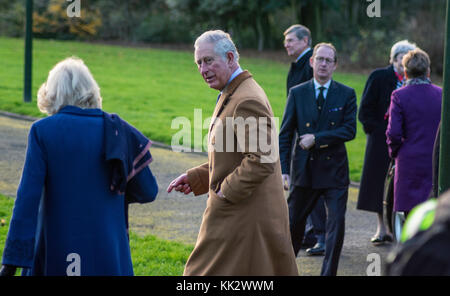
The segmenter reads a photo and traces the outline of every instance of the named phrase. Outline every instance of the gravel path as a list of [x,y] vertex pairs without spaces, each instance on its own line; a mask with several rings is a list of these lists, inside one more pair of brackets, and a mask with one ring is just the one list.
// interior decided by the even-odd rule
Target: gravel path
[[[154,160],[150,166],[157,179],[160,189],[157,199],[153,203],[141,205],[131,205],[130,210],[130,226],[133,231],[141,235],[152,234],[164,239],[177,241],[193,245],[195,243],[207,197],[203,196],[197,197],[176,193],[167,194],[166,189],[170,181],[189,168],[206,162],[206,156],[192,153],[176,153],[166,149],[155,147],[151,149]],[[384,261],[392,245],[373,247],[369,241],[376,229],[376,216],[372,213],[356,211],[357,188],[350,188],[346,219],[346,234],[338,272],[339,275],[363,276],[367,275],[366,271],[372,261],[368,262],[368,255],[374,253],[379,255],[381,260],[381,272],[384,268]],[[15,197],[24,161],[28,132],[31,122],[0,115],[0,193],[8,196]],[[308,257],[302,250],[297,259],[298,264],[301,275],[319,275],[323,257]]]

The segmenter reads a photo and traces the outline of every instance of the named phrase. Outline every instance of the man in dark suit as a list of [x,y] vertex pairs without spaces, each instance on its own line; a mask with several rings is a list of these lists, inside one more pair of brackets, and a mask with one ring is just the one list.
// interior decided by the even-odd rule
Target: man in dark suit
[[[307,27],[297,24],[291,26],[283,33],[285,37],[284,42],[284,46],[289,56],[296,60],[292,62],[287,77],[287,95],[289,95],[290,88],[309,80],[313,77],[313,72],[309,62],[312,55],[311,44],[312,44],[311,33]],[[323,255],[325,250],[325,220],[326,218],[324,202],[322,196],[307,219],[306,230],[305,230],[303,246],[308,249],[306,251],[308,255]],[[293,147],[295,144],[297,138],[293,138]],[[284,187],[287,191],[290,188]]]
[[[327,209],[326,238],[325,256],[322,267],[321,275],[336,275],[339,259],[343,244],[345,229],[345,214],[348,195],[349,176],[348,159],[344,142],[354,139],[356,132],[356,92],[351,88],[332,80],[332,75],[337,65],[336,51],[333,45],[328,43],[320,43],[315,46],[310,62],[314,74],[314,78],[291,89],[288,99],[279,135],[280,155],[283,182],[289,183],[291,178],[293,187],[288,198],[291,234],[295,255],[300,251],[305,227],[306,218],[311,212],[320,196],[323,195]],[[294,135],[298,135],[298,143],[295,147],[293,155],[292,176],[290,176],[291,154],[290,147]]]
[[289,27],[284,33],[285,38],[284,41],[284,46],[289,56],[296,60],[292,62],[287,77],[287,96],[289,93],[290,88],[303,82],[310,80],[313,76],[312,69],[309,63],[309,60],[312,54],[311,45],[312,43],[310,30],[306,27],[298,24]]

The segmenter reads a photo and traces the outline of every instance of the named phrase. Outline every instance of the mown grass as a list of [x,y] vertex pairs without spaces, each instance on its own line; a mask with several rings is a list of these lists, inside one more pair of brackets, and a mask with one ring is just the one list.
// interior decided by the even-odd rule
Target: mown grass
[[[175,242],[163,240],[151,235],[141,237],[132,232],[130,233],[130,245],[133,264],[135,275],[168,276],[182,276],[186,261],[193,248],[193,246]],[[0,194],[0,221],[3,221],[0,225],[0,258],[2,258],[3,251],[11,217],[14,203],[14,199]],[[19,269],[16,274],[21,274]]]
[[[57,62],[69,56],[76,56],[82,58],[90,69],[101,88],[103,100],[103,110],[116,113],[136,127],[153,140],[171,144],[172,135],[180,131],[181,127],[172,130],[171,125],[173,119],[180,116],[186,117],[193,123],[194,109],[202,109],[203,120],[212,115],[218,91],[208,88],[199,75],[193,60],[193,52],[186,51],[163,50],[148,48],[134,48],[93,44],[44,40],[33,40],[33,100],[31,104],[23,103],[23,65],[24,47],[23,40],[19,39],[0,37],[0,109],[32,116],[43,116],[36,107],[36,94],[39,87],[46,79],[49,71]],[[250,71],[266,92],[276,116],[281,120],[286,102],[285,91],[286,77],[289,65],[269,60],[248,58],[241,56],[241,66]],[[349,155],[351,180],[359,181],[362,167],[365,145],[365,136],[358,122],[357,138],[347,144]],[[359,102],[366,78],[364,75],[337,72],[333,79],[355,88]],[[198,128],[205,136],[207,129]],[[190,142],[182,144],[190,146]],[[192,125],[192,140],[194,134]]]

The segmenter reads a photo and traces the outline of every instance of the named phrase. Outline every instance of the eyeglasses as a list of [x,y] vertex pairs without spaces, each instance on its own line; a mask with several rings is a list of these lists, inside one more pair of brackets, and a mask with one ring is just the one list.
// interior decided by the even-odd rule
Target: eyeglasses
[[334,60],[332,59],[321,57],[315,57],[316,62],[318,62],[320,64],[324,62],[326,62],[327,65],[333,64],[334,62]]

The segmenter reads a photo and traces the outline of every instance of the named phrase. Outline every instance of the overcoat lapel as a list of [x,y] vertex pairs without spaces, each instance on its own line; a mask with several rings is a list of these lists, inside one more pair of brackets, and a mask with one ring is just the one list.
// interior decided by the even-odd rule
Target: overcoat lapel
[[304,100],[305,104],[304,103],[303,108],[311,108],[310,113],[311,111],[311,122],[313,123],[313,127],[314,129],[318,126],[319,116],[315,94],[314,84],[313,80],[310,80],[309,85],[306,96],[304,96],[308,99]]

